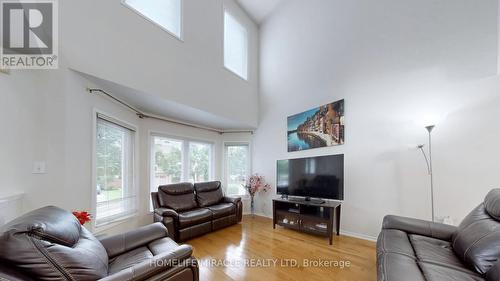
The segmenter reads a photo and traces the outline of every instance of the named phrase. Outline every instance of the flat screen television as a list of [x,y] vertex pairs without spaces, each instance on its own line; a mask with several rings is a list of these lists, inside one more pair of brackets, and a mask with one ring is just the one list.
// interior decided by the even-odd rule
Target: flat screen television
[[314,198],[340,200],[344,200],[344,154],[333,155],[295,159],[277,160],[277,194],[303,197],[307,200]]

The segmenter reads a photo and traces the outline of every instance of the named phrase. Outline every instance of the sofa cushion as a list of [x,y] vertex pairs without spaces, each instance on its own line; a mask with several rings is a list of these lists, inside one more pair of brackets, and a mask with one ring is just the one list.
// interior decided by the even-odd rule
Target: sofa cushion
[[196,191],[196,198],[198,203],[200,207],[205,207],[216,204],[222,201],[223,197],[223,194],[220,181],[211,181],[213,182],[194,183],[194,187]]
[[403,231],[394,229],[384,229],[380,234],[377,241],[377,253],[395,253],[405,255],[414,259],[416,258],[415,253],[409,240],[407,233]]
[[124,269],[129,268],[144,261],[151,260],[153,256],[152,252],[146,247],[140,247],[136,249],[128,252],[127,252],[116,257],[111,260],[109,264],[109,273],[110,275],[118,272]]
[[106,251],[102,245],[91,233],[81,226],[75,217],[68,211],[55,207],[45,207],[26,214],[12,221],[0,229],[0,260],[5,261],[40,280],[58,280],[62,279],[79,280],[95,280],[107,276],[108,270],[108,257]]
[[231,215],[234,215],[236,212],[236,207],[234,204],[230,203],[219,203],[221,204],[212,205],[207,207],[213,214],[213,219],[219,218]]
[[197,207],[194,191],[192,183],[180,183],[176,184],[172,184],[160,186],[158,190],[158,199],[161,207],[173,209],[178,212],[193,209]]
[[446,241],[429,237],[418,235],[409,235],[410,241],[413,247],[418,260],[423,262],[427,262],[436,264],[452,268],[459,270],[464,270],[469,272],[466,265],[456,256],[451,246],[451,243]]
[[198,209],[192,210],[180,213],[178,218],[179,226],[182,228],[202,223],[209,221],[211,221],[212,217],[212,212],[209,210],[204,208],[200,208]]
[[500,193],[498,189],[494,189],[488,193],[483,203],[478,206],[470,213],[466,217],[459,226],[457,232],[453,235],[452,244],[454,250],[458,257],[481,274],[485,274],[500,258],[500,224],[492,215],[497,216],[498,208],[497,204],[500,204]]
[[476,273],[466,269],[460,270],[432,263],[419,261],[418,264],[422,271],[424,276],[427,281],[458,281],[456,280],[465,281],[485,281],[480,275]]
[[378,280],[391,281],[398,281],[402,280],[407,281],[426,281],[420,269],[417,264],[415,259],[406,255],[402,254],[387,252],[382,252],[377,254],[377,264]]
[[148,245],[149,250],[150,250],[153,255],[158,255],[162,253],[171,252],[178,248],[179,246],[177,243],[170,238],[168,237],[164,237],[166,238],[159,239],[152,242]]

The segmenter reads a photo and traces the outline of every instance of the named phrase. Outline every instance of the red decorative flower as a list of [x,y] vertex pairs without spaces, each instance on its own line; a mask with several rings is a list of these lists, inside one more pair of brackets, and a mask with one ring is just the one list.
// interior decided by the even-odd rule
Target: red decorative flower
[[72,214],[77,218],[81,225],[85,225],[84,224],[91,221],[91,217],[90,213],[89,213],[85,211],[73,211]]

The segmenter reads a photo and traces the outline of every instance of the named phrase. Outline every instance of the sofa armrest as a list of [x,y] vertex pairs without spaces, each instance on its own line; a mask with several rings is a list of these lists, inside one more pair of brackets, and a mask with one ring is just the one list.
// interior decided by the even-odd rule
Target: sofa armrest
[[449,225],[428,221],[412,218],[397,216],[389,215],[384,218],[383,223],[383,229],[395,229],[403,231],[408,233],[426,236],[447,241],[451,241],[452,234],[457,230],[457,227]]
[[150,260],[145,261],[128,268],[122,270],[99,280],[103,281],[126,280],[141,280],[160,274],[162,275],[163,280],[167,280],[169,277],[174,275],[184,268],[191,268],[193,271],[193,276],[198,276],[198,265],[196,259],[191,257],[192,251],[192,247],[189,245],[182,245],[171,251],[156,255]]
[[106,237],[101,238],[100,241],[106,250],[109,257],[111,258],[123,253],[141,246],[146,245],[155,240],[163,238],[168,236],[168,232],[166,227],[161,223],[154,223],[122,234]]
[[163,217],[167,217],[178,218],[178,214],[175,210],[168,208],[158,208],[154,210],[156,214],[157,214]]
[[241,197],[234,197],[226,196],[224,197],[223,198],[223,202],[227,203],[231,203],[235,205],[236,207],[236,217],[238,222],[242,222],[243,204],[241,200]]
[[237,202],[241,202],[241,197],[233,197],[225,196],[223,199],[224,202],[227,203],[232,203],[236,205],[239,203]]
[[151,192],[151,196],[153,207],[154,209],[159,208],[160,208],[159,197],[158,192]]

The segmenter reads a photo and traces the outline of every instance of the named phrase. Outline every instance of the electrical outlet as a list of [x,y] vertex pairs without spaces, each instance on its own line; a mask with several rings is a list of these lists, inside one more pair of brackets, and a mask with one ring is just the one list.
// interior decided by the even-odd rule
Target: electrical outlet
[[35,161],[33,164],[33,169],[32,173],[35,174],[45,174],[46,172],[46,162],[42,161]]
[[450,225],[454,225],[454,219],[450,216],[440,216],[436,217],[436,222],[442,223]]

